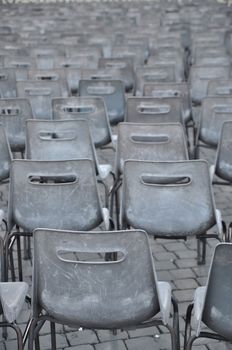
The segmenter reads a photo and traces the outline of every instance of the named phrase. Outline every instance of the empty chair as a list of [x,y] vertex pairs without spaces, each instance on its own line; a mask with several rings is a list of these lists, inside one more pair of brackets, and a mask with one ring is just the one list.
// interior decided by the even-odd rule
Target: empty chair
[[0,182],[1,182],[9,178],[10,168],[12,157],[8,141],[4,128],[0,123]]
[[112,139],[111,131],[107,115],[105,104],[103,98],[95,97],[73,97],[69,98],[56,98],[52,100],[53,116],[54,120],[71,119],[85,119],[89,121],[89,126],[91,134],[95,147],[101,147],[106,145],[110,143]]
[[4,127],[10,146],[11,150],[14,152],[24,152],[25,146],[25,142],[26,134],[25,136],[26,124],[26,119],[32,119],[33,117],[31,106],[29,100],[22,98],[11,98],[9,99],[0,99],[0,122]]
[[[232,244],[228,243],[221,243],[216,246],[212,259],[206,286],[198,287],[195,292],[193,303],[189,305],[186,316],[185,341],[185,350],[191,350],[194,341],[199,338],[206,338],[215,339],[231,343],[232,339],[231,332],[232,321],[231,291],[231,287],[232,279],[231,281],[232,265],[231,259],[232,251]],[[194,308],[194,322],[191,322],[191,313]],[[190,323],[196,332],[192,336],[191,334]],[[202,330],[203,325],[207,326],[209,330]]]
[[12,68],[1,68],[0,71],[0,98],[12,98],[16,97],[16,79],[15,70]]
[[[209,171],[207,162],[202,160],[194,161],[177,161],[159,162],[127,160],[124,164],[122,195],[120,215],[120,226],[122,230],[131,227],[145,230],[149,234],[159,237],[166,238],[186,238],[190,236],[195,236],[199,239],[204,242],[207,237],[214,237],[221,238],[222,232],[222,227],[219,212],[215,209]],[[198,263],[205,263],[205,243],[202,247],[202,254],[200,251],[200,246],[198,243]],[[207,230],[213,226],[217,224],[218,233],[215,235],[206,234]]]
[[25,97],[29,99],[31,104],[32,109],[34,118],[41,119],[52,119],[52,106],[51,99],[55,97],[61,97],[61,87],[58,81],[17,81],[17,95],[20,97]]
[[65,72],[63,69],[45,69],[47,70],[41,69],[30,69],[28,72],[28,79],[30,80],[43,81],[55,81],[59,83],[61,88],[61,93],[62,97],[68,97],[69,95],[67,82]]
[[[34,337],[38,335],[35,325],[44,323],[48,319],[52,324],[52,348],[56,350],[55,326],[56,322],[74,327],[79,327],[99,329],[122,329],[162,325],[166,327],[171,334],[172,344],[172,349],[179,349],[178,320],[178,309],[175,300],[171,295],[170,283],[157,281],[148,238],[145,232],[136,230],[132,231],[120,231],[100,232],[96,231],[92,233],[63,231],[43,229],[39,229],[34,232],[33,291],[33,303],[32,320],[28,349],[32,350]],[[118,254],[115,259],[106,261],[103,257],[109,252]],[[168,323],[171,309],[171,301],[173,305],[173,324]],[[140,263],[135,265],[135,258]],[[160,316],[156,315],[161,311]]]
[[180,98],[167,97],[163,98],[145,97],[131,97],[127,99],[125,118],[125,122],[144,123],[168,123],[183,122],[182,117],[182,102]]
[[79,94],[82,98],[82,96],[102,97],[104,99],[106,106],[110,124],[114,125],[124,120],[125,106],[124,86],[122,81],[118,80],[102,80],[98,81],[94,80],[81,80],[79,86]]
[[[18,247],[20,247],[20,243],[19,239],[20,235],[26,236],[30,236],[35,228],[42,227],[73,230],[90,230],[98,226],[104,221],[107,229],[107,220],[106,209],[103,210],[101,206],[98,192],[95,168],[95,164],[90,159],[79,159],[81,160],[49,161],[17,160],[12,160],[10,190],[8,209],[8,232],[6,240],[6,257],[8,255],[9,244],[15,236],[18,241]],[[19,265],[19,278],[22,279],[22,267]],[[14,232],[15,225],[21,228],[22,232],[18,231]],[[6,277],[8,273],[8,259],[6,258],[6,273]],[[21,256],[18,248],[18,258],[20,265]]]
[[144,84],[148,83],[161,82],[175,82],[175,76],[174,67],[172,66],[168,66],[164,67],[161,65],[156,65],[158,66],[148,67],[140,67],[136,69],[136,96],[142,96],[143,94]]

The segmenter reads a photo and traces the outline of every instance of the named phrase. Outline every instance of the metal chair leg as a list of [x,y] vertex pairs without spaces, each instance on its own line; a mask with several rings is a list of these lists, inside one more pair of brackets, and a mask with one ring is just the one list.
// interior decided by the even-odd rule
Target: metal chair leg
[[190,338],[191,334],[191,328],[190,326],[191,316],[194,304],[193,303],[189,305],[187,309],[186,316],[185,330],[184,339],[184,350],[186,350],[187,340]]
[[29,332],[28,343],[28,350],[33,350],[34,338],[34,332],[37,324],[37,320],[36,319],[32,319]]
[[178,350],[180,349],[180,345],[179,328],[179,317],[178,304],[176,299],[172,296],[173,314],[173,327],[175,335],[176,343],[176,349]]
[[13,323],[2,322],[1,324],[0,322],[0,327],[9,327],[15,330],[17,337],[17,342],[18,350],[23,350],[23,338],[22,333],[20,329],[17,324]]
[[198,338],[194,335],[190,337],[187,343],[186,350],[191,350],[192,348],[193,342]]
[[204,236],[203,238],[199,237],[198,239],[197,237],[197,259],[198,265],[203,265],[205,264],[206,254],[206,239]]
[[50,322],[51,336],[51,350],[56,350],[56,339],[55,328],[55,324],[54,322]]

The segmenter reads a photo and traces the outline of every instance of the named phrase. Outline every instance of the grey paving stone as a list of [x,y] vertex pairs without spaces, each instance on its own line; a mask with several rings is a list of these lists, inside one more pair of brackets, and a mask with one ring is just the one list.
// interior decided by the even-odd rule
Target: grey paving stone
[[97,333],[98,339],[99,337],[100,342],[113,341],[119,339],[127,339],[128,337],[128,333],[125,331],[117,330],[117,334],[113,334],[113,332],[112,331],[104,330],[98,330]]
[[123,341],[121,340],[117,340],[110,342],[106,342],[100,343],[95,345],[96,350],[126,350],[126,347]]
[[125,341],[127,349],[130,350],[140,350],[144,349],[149,350],[159,350],[159,344],[151,337],[143,337],[139,338],[135,338],[131,339]]
[[[39,337],[41,350],[50,350],[51,348],[51,339],[50,335],[43,335]],[[57,334],[56,337],[57,347],[58,349],[66,347],[69,345],[68,343],[65,335]]]
[[169,243],[165,244],[165,248],[169,251],[174,252],[178,251],[183,250],[185,251],[186,249],[186,245],[182,242],[184,241],[175,241],[177,242]]
[[192,269],[188,268],[184,269],[180,269],[172,270],[170,272],[174,279],[178,279],[193,278],[196,276]]
[[193,299],[195,289],[193,290],[194,289],[189,289],[187,290],[177,290],[173,292],[174,296],[176,297],[178,302],[183,302],[187,301],[191,302]]
[[191,268],[197,266],[197,260],[195,259],[180,259],[176,260],[176,265],[180,268]]
[[142,328],[134,330],[129,330],[128,333],[130,338],[140,337],[149,336],[154,336],[158,334],[159,334],[159,332],[156,327],[145,327],[147,328]]
[[82,330],[84,331],[79,331],[67,333],[67,338],[71,346],[75,345],[90,344],[95,344],[99,342],[95,332],[91,330]]
[[190,279],[192,278],[186,279],[188,278],[184,279],[175,280],[174,283],[176,285],[177,289],[179,289],[183,290],[197,288],[198,286],[198,284],[195,279]]
[[68,347],[64,349],[66,350],[94,350],[94,347],[91,345],[78,345],[80,346]]

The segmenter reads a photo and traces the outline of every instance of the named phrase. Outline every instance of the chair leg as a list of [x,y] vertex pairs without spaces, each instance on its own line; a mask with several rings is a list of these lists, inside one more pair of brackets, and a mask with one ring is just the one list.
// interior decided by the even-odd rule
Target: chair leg
[[203,238],[199,237],[198,239],[197,237],[197,259],[198,265],[203,265],[205,264],[206,254],[206,239],[204,236]]
[[180,349],[180,345],[179,328],[179,317],[178,304],[175,298],[173,297],[172,296],[173,313],[173,329],[174,329],[176,345],[176,349],[178,350]]
[[17,247],[17,253],[18,263],[19,277],[19,281],[23,281],[23,277],[22,264],[21,247],[20,236],[18,236],[16,237]]
[[196,335],[194,335],[190,337],[187,343],[186,350],[191,350],[192,348],[193,342],[197,339]]
[[51,336],[51,350],[56,350],[56,337],[55,328],[55,324],[54,322],[50,322]]
[[17,342],[18,350],[23,350],[23,338],[22,333],[18,325],[14,323],[10,323],[12,324],[6,322],[2,322],[1,324],[0,322],[0,327],[9,327],[15,330],[17,338]]
[[190,327],[191,316],[194,304],[193,303],[189,305],[187,309],[186,316],[185,330],[184,339],[184,350],[186,350],[187,341],[190,337],[191,335],[191,325]]
[[34,338],[34,332],[37,324],[37,320],[35,319],[34,318],[31,322],[29,333],[28,342],[28,350],[33,350]]

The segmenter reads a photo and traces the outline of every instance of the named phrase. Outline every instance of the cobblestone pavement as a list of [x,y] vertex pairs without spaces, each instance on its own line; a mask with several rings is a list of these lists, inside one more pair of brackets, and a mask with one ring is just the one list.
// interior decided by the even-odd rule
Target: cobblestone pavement
[[[173,292],[179,303],[181,342],[183,345],[183,337],[185,321],[184,320],[186,311],[188,304],[192,301],[195,288],[205,284],[210,261],[214,247],[217,242],[213,239],[207,241],[207,261],[205,266],[198,266],[196,259],[196,239],[191,239],[186,241],[180,240],[155,240],[151,238],[150,240],[155,261],[156,268],[159,280],[169,281],[172,286]],[[79,330],[71,329],[67,326],[57,325],[56,328],[58,349],[71,350],[146,350],[171,349],[170,340],[167,330],[162,327],[158,329],[154,327],[136,330],[126,331],[118,331],[116,335],[104,330]],[[214,189],[216,207],[222,211],[222,217],[228,224],[232,218],[231,214],[232,210],[231,198],[232,192],[232,187],[224,186],[215,186]],[[208,339],[201,339],[195,343],[194,349],[205,350],[217,350],[224,349],[224,345],[216,341]],[[49,324],[45,324],[40,333],[41,350],[46,350],[50,349]],[[16,345],[15,336],[13,331],[9,331],[8,340],[4,342],[0,342],[0,350],[16,350]],[[30,313],[29,307],[25,304],[23,311],[18,321],[22,329],[24,329]],[[24,278],[31,286],[31,261],[23,261],[24,267]],[[8,185],[2,185],[0,194],[1,206],[6,208],[7,204],[7,199]],[[215,151],[203,149],[201,157],[207,159],[212,164],[214,160]],[[108,161],[113,159],[112,151],[106,150],[101,156],[100,162]]]

